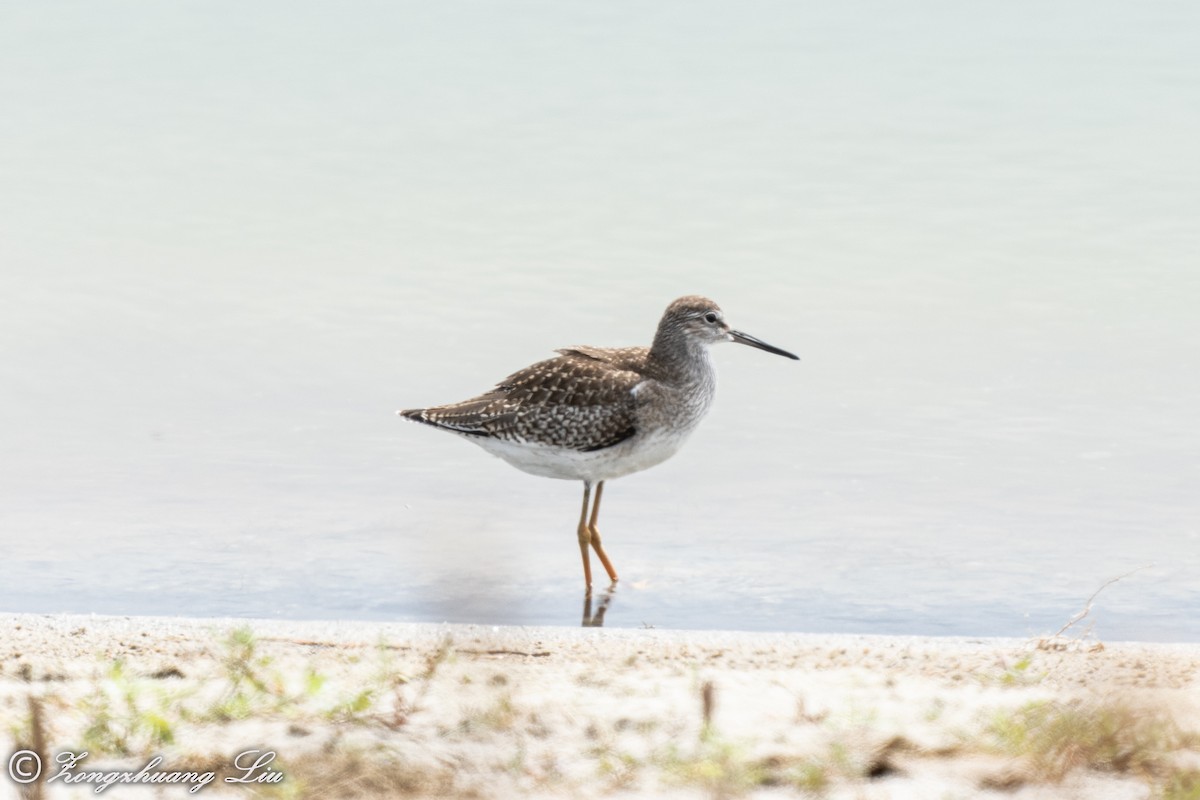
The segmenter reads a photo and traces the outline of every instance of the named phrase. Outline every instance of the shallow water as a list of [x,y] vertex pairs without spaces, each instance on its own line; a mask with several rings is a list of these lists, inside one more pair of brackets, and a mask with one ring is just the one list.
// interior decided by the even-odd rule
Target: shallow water
[[935,3],[889,6],[655,4],[428,7],[212,4],[194,8],[117,5],[0,10],[0,92],[11,110],[0,124],[0,533],[4,610],[579,624],[584,610],[574,529],[581,487],[519,473],[467,443],[397,420],[393,409],[463,399],[558,346],[647,344],[662,308],[680,293],[716,297],[734,325],[802,356],[799,364],[746,348],[720,347],[718,406],[677,459],[607,486],[601,528],[623,580],[602,616],[608,626],[1023,636],[1057,630],[1107,579],[1152,564],[1103,590],[1087,620],[1104,639],[1200,640],[1200,267],[1200,40],[1200,11],[1188,4],[1006,4],[986,9]]

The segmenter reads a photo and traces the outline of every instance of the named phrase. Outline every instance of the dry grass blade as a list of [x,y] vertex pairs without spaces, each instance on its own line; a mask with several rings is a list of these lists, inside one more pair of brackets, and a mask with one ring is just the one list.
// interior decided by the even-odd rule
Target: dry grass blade
[[1112,578],[1101,585],[1087,600],[1083,608],[1073,616],[1054,634],[1048,639],[1052,640],[1062,637],[1064,633],[1089,615],[1098,596],[1108,587],[1140,571],[1150,568],[1154,564],[1147,564]]
[[[44,724],[42,714],[42,701],[31,694],[28,698],[28,705],[30,718],[29,741],[25,746],[18,745],[18,749],[24,749],[31,750],[42,765],[49,763]],[[28,784],[19,785],[21,800],[44,800],[44,790],[43,779],[37,778]]]

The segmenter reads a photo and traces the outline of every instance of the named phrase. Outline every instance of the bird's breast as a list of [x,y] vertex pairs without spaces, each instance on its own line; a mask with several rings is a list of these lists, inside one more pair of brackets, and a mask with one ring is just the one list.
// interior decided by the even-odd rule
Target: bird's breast
[[715,376],[709,368],[685,382],[669,383],[650,379],[635,388],[637,404],[637,429],[641,435],[662,435],[669,439],[679,436],[686,437],[700,422],[711,408],[715,395]]

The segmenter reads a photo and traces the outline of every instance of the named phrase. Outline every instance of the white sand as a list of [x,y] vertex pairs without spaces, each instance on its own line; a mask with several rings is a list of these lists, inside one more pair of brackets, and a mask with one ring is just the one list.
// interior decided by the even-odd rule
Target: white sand
[[[0,757],[32,742],[28,697],[40,698],[45,755],[91,749],[78,770],[140,769],[155,753],[164,757],[159,769],[216,771],[213,782],[192,795],[184,787],[110,786],[100,796],[121,798],[256,796],[223,779],[241,774],[231,763],[244,750],[273,750],[284,782],[256,790],[265,797],[661,797],[996,798],[1183,798],[1200,765],[1200,645],[1095,644],[1014,640],[347,623],[16,615],[0,615]],[[66,786],[61,779],[46,786],[45,798],[95,797],[94,786]],[[0,800],[19,797],[17,784],[0,775]],[[1053,713],[1037,718],[1019,710],[1046,701]],[[253,630],[253,644],[228,641],[239,627]],[[704,728],[704,686],[711,685],[711,724]]]

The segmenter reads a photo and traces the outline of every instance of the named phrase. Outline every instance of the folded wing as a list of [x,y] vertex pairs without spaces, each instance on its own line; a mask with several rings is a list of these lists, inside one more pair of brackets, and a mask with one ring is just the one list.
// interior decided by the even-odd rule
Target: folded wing
[[511,375],[487,393],[459,403],[400,412],[405,417],[467,436],[483,436],[512,441],[534,443],[583,451],[592,451],[610,447],[634,435],[636,431],[636,404],[633,389],[645,379],[637,369],[637,352],[645,349],[604,350],[597,348],[571,348],[559,351],[562,355],[532,365]]

